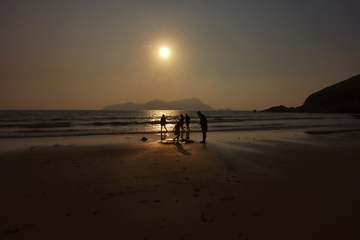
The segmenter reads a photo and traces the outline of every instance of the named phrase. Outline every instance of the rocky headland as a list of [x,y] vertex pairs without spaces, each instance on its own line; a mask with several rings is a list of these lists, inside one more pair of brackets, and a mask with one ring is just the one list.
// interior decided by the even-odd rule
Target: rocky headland
[[307,97],[302,106],[294,107],[287,107],[282,105],[273,107],[263,110],[263,112],[298,112],[321,113],[360,113],[360,74],[335,84],[314,93]]

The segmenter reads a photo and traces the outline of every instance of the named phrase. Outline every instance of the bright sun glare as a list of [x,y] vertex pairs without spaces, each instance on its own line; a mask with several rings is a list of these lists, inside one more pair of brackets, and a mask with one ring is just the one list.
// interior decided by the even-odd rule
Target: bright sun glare
[[168,58],[170,56],[170,52],[169,48],[165,47],[161,47],[159,50],[159,54],[161,58]]

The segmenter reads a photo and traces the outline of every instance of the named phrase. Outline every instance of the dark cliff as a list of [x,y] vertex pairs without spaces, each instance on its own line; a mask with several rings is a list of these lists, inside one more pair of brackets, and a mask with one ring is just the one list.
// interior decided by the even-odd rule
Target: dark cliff
[[310,95],[305,101],[302,106],[294,108],[293,107],[289,108],[284,106],[272,107],[262,111],[267,112],[302,112],[325,113],[360,113],[360,74],[343,81],[325,88]]
[[321,90],[312,94],[307,98],[302,106],[298,108],[298,111],[305,112],[312,112],[335,113],[360,113],[360,75],[358,75],[353,77],[328,87]]

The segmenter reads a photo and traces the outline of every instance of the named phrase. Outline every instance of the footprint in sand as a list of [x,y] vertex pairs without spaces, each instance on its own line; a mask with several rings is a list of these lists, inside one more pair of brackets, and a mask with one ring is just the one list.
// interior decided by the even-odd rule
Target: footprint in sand
[[11,229],[13,230],[8,230],[4,232],[8,234],[19,232],[21,230],[19,229]]

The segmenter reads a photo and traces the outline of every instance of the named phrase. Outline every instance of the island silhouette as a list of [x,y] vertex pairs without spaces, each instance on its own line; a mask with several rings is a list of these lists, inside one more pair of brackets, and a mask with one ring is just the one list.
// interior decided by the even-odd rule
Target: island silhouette
[[152,100],[144,104],[131,102],[116,104],[106,106],[101,110],[171,110],[215,110],[209,105],[205,104],[200,100],[197,98],[191,98],[189,99],[184,99],[173,101],[166,102],[158,99]]

